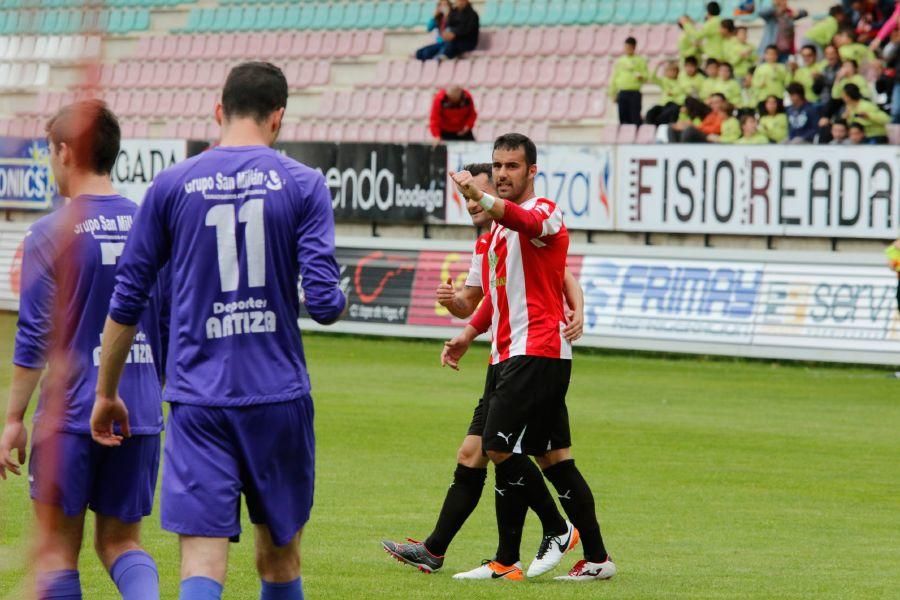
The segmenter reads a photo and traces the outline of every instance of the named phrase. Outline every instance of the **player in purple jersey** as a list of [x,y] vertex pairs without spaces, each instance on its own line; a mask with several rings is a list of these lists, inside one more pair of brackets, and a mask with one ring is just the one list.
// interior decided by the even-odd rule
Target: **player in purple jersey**
[[215,115],[222,128],[221,145],[160,173],[145,197],[121,260],[103,340],[103,355],[92,424],[95,439],[110,446],[124,441],[112,428],[129,420],[115,386],[137,322],[159,268],[167,263],[171,277],[171,316],[164,399],[172,403],[165,444],[162,490],[162,527],[181,535],[181,598],[220,598],[226,574],[228,539],[240,532],[239,507],[243,492],[255,530],[258,571],[262,581],[262,599],[302,598],[299,540],[312,506],[314,466],[313,406],[299,326],[298,277],[302,276],[305,307],[314,320],[327,324],[338,320],[347,302],[339,287],[339,268],[334,255],[334,222],[331,195],[321,174],[273,150],[286,107],[288,88],[283,72],[269,63],[244,63],[230,71]]
[[86,507],[96,513],[96,552],[126,600],[159,599],[156,563],[140,546],[140,520],[151,513],[158,469],[162,420],[160,380],[154,362],[160,351],[157,298],[138,324],[135,343],[126,346],[127,362],[118,389],[130,415],[130,438],[118,448],[105,448],[91,440],[90,425],[100,354],[100,339],[115,281],[115,269],[138,206],[115,193],[109,177],[119,152],[120,130],[115,116],[98,100],[65,106],[47,125],[51,166],[61,194],[72,201],[33,224],[25,237],[18,330],[15,341],[14,364],[6,422],[0,442],[0,477],[8,470],[18,476],[26,455],[27,435],[23,420],[29,401],[49,362],[34,420],[29,476],[37,519],[37,566],[39,598],[81,598],[78,564]]

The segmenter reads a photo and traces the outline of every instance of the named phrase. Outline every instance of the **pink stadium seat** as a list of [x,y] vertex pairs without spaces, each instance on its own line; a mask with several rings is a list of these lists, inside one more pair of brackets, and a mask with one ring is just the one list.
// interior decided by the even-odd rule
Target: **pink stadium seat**
[[[308,56],[308,46],[309,38],[308,36],[298,32],[281,33],[281,35],[289,36],[290,44],[284,56],[291,57],[299,57]],[[304,128],[298,128],[298,132]]]
[[219,98],[219,91],[210,91],[205,93],[202,95],[201,108],[201,114],[211,119],[214,119],[216,104]]
[[594,88],[606,87],[607,86],[610,73],[610,64],[608,58],[596,58],[592,64],[589,82],[589,85]]
[[292,49],[294,42],[295,32],[284,31],[286,32],[269,33],[267,37],[267,44],[266,48],[268,49],[269,40],[271,40],[272,47],[269,55],[276,58],[282,58],[292,56]]
[[591,94],[597,92],[589,92],[585,90],[575,90],[569,98],[569,108],[568,115],[564,117],[567,120],[577,121],[585,118],[588,111],[589,98]]
[[480,105],[476,103],[476,109],[481,117],[488,120],[492,120],[498,117],[500,112],[500,105],[503,92],[501,89],[495,88],[489,90],[482,96]]
[[476,138],[480,140],[491,140],[496,137],[495,132],[496,130],[494,122],[486,122],[480,121],[476,124],[475,131]]
[[263,56],[262,52],[263,48],[264,38],[263,34],[259,33],[255,33],[248,36],[248,43],[245,55],[246,58],[255,58]]
[[595,50],[598,27],[591,26],[593,27],[585,27],[577,29],[575,51],[580,56],[588,56],[593,54]]
[[183,91],[178,91],[167,95],[172,95],[172,105],[168,115],[172,117],[183,116],[185,115],[185,109],[187,101],[187,92]]
[[[616,57],[621,56],[623,52],[624,41],[633,34],[632,28],[625,26],[619,26],[621,27],[616,27],[613,34],[611,46],[608,53]],[[641,48],[640,44],[637,48]]]
[[142,117],[148,117],[157,113],[160,93],[153,91],[146,91],[142,93],[142,101],[140,105],[140,109],[138,115]]
[[451,60],[441,61],[438,69],[435,81],[437,86],[443,88],[447,87],[452,83],[454,74],[455,68],[459,61]]
[[302,60],[299,62],[294,61],[288,65],[293,67],[293,78],[288,80],[291,82],[292,87],[301,88],[310,87],[315,82],[317,65],[315,60]]
[[669,58],[662,56],[653,56],[648,62],[648,69],[650,73],[656,73],[658,66],[669,61]]
[[190,116],[198,116],[203,114],[202,105],[202,101],[203,97],[201,92],[192,91],[187,94],[186,102],[184,110],[184,114]]
[[488,82],[490,67],[494,65],[496,59],[493,58],[489,59],[473,59],[469,81],[469,86],[474,87],[479,87],[484,85]]
[[456,62],[453,77],[451,82],[456,85],[459,85],[463,87],[468,87],[470,83],[472,67],[472,60],[462,60]]
[[547,80],[542,81],[539,77],[542,65],[544,61],[539,58],[532,57],[524,60],[521,69],[521,73],[518,86],[526,88],[533,87],[542,83]]
[[569,118],[570,104],[570,93],[566,90],[556,90],[552,92],[551,108],[546,118],[548,118],[554,121],[560,121]]
[[570,58],[566,58],[558,62],[552,85],[556,87],[568,87],[574,76],[575,66],[575,61]]
[[306,44],[304,56],[317,57],[322,55],[322,49],[325,37],[325,33],[318,31],[313,31],[305,34],[306,40]]
[[633,124],[624,124],[619,126],[616,138],[616,143],[621,144],[633,144],[636,138],[637,132],[637,126]]
[[556,50],[556,54],[565,57],[572,56],[575,52],[575,48],[577,41],[576,35],[573,34],[571,28],[565,28],[560,31],[561,33],[558,46]]
[[205,39],[203,47],[203,53],[201,57],[202,59],[209,60],[217,57],[221,41],[221,36],[213,34],[208,34],[203,36]]
[[191,127],[192,123],[189,121],[183,121],[183,120],[175,123],[174,137],[185,139],[190,139],[191,135]]
[[153,68],[152,74],[149,85],[157,88],[165,86],[168,77],[169,63],[163,62],[159,62],[155,63],[150,63]]
[[343,31],[335,34],[336,39],[336,43],[333,56],[339,58],[346,58],[352,54],[354,35],[353,31],[347,30],[349,31]]
[[417,93],[414,109],[411,114],[413,118],[424,119],[430,115],[434,94],[434,92],[429,90],[424,90]]
[[369,81],[357,85],[372,87],[375,87],[385,85],[390,75],[390,70],[392,65],[392,61],[382,60],[376,64],[374,77]]
[[504,55],[509,45],[509,40],[512,30],[506,29],[502,29],[491,32],[489,45],[487,47],[487,54],[494,56]]
[[645,52],[648,55],[658,55],[664,53],[668,29],[668,25],[655,25],[650,28],[646,41]]
[[556,27],[545,29],[544,31],[541,48],[539,53],[545,56],[555,55],[558,51],[562,35],[564,35],[565,29]]
[[516,28],[511,31],[504,54],[510,56],[521,56],[524,50],[526,42],[526,38],[532,30],[525,28]]
[[190,35],[180,35],[176,37],[176,54],[175,58],[185,58],[189,56],[191,50],[192,40]]
[[556,72],[559,60],[555,57],[546,57],[541,60],[538,66],[538,71],[536,79],[538,85],[548,85],[552,82]]
[[10,136],[10,132],[11,126],[13,119],[0,119],[0,136],[5,137]]
[[543,40],[548,30],[543,28],[532,28],[527,31],[524,46],[520,55],[529,57],[536,56],[540,54],[547,54],[547,52],[543,50],[544,46]]
[[337,93],[334,99],[330,116],[337,118],[342,118],[351,115],[353,110],[353,92],[347,91],[342,91]]
[[129,89],[135,87],[139,84],[141,78],[142,62],[135,61],[127,63],[127,65],[124,80],[120,80],[116,83],[122,87]]
[[216,58],[221,59],[226,59],[230,58],[234,44],[234,36],[228,35],[216,35],[218,42]]
[[606,124],[602,128],[597,141],[601,144],[611,145],[616,143],[618,132],[618,126],[614,124]]
[[128,93],[127,109],[123,112],[128,115],[139,115],[140,113],[144,98],[144,92],[133,91]]
[[177,48],[178,40],[177,36],[171,35],[163,36],[163,44],[160,53],[154,58],[163,59],[172,59],[177,57]]
[[305,120],[297,124],[295,131],[295,139],[298,140],[305,141],[313,139],[312,130],[312,125],[309,121]]
[[645,48],[644,53],[646,53],[647,42],[650,29],[650,26],[646,25],[637,25],[632,28],[632,37],[634,37],[637,43],[637,48]]
[[263,35],[262,45],[259,56],[264,57],[273,57],[278,55],[278,34],[274,32],[268,32]]
[[171,115],[173,111],[173,94],[168,92],[159,93],[159,99],[157,104],[155,113],[152,116],[166,117]]
[[425,87],[429,88],[434,86],[436,81],[438,66],[437,61],[427,61],[422,64],[422,70],[417,83],[419,87]]
[[418,93],[412,90],[407,90],[402,92],[401,91],[399,103],[398,114],[405,117],[414,114],[416,111],[416,104],[418,100]]
[[384,141],[395,142],[393,138],[393,128],[391,124],[386,122],[380,122],[376,127],[375,133],[376,139],[380,141]]
[[612,27],[607,25],[599,27],[595,35],[595,44],[593,54],[599,56],[605,56],[610,50],[612,44],[614,31]]
[[187,57],[193,59],[199,59],[203,58],[205,51],[205,47],[207,36],[198,34],[190,36],[191,43],[190,46],[190,50]]
[[209,133],[206,121],[196,121],[192,123],[191,130],[191,139],[206,140],[210,139]]
[[317,56],[323,58],[335,56],[337,48],[338,35],[333,32],[328,32],[322,39],[321,47]]
[[356,142],[361,141],[361,132],[360,123],[357,121],[350,121],[345,124],[343,135],[345,141]]
[[297,134],[298,123],[294,122],[283,122],[281,128],[279,135],[279,140],[286,141],[298,141]]
[[400,96],[399,92],[392,90],[385,92],[380,112],[378,116],[383,119],[391,119],[397,116],[405,116],[399,113],[400,101]]
[[409,136],[410,128],[408,122],[395,122],[392,127],[391,139],[395,142],[400,143],[407,143],[409,140]]
[[166,72],[166,78],[165,87],[179,87],[181,84],[183,69],[183,64],[179,63],[165,63],[169,66]]
[[887,124],[887,129],[888,139],[890,144],[895,145],[900,144],[900,125],[896,124]]
[[531,124],[531,125],[528,129],[530,137],[535,141],[540,143],[549,141],[549,123],[542,121]]
[[372,142],[379,141],[376,136],[377,134],[376,125],[371,122],[367,122],[363,121],[365,122],[360,123],[360,134],[359,138],[361,142]]
[[364,53],[368,55],[380,55],[384,50],[384,46],[385,34],[383,30],[371,30],[369,32],[367,45]]
[[24,131],[25,127],[24,120],[20,119],[14,119],[9,125],[9,137],[26,137]]
[[148,87],[152,86],[153,78],[154,78],[155,66],[153,62],[143,62],[143,61],[138,64],[140,64],[140,68],[137,87]]
[[[518,92],[510,100],[512,111],[512,117],[518,120],[524,121],[531,118],[534,107],[534,91],[526,89]],[[504,116],[508,116],[507,112]]]
[[640,144],[651,144],[655,143],[656,130],[656,126],[648,124],[643,124],[638,128],[635,143]]
[[345,127],[343,122],[331,122],[328,127],[328,141],[340,142],[344,140],[345,131]]
[[144,36],[139,39],[137,47],[134,55],[137,57],[152,57],[155,55],[151,50],[155,40],[160,39],[156,36]]
[[231,48],[230,55],[231,58],[240,59],[247,57],[249,48],[250,34],[239,34],[233,34],[233,44]]
[[226,64],[219,62],[215,62],[209,69],[208,85],[214,88],[221,89],[225,82],[228,70]]
[[585,55],[582,52],[582,55],[575,59],[573,67],[573,74],[569,85],[574,88],[582,88],[588,86],[591,76],[591,70],[594,60],[589,55]]
[[676,55],[678,52],[678,43],[681,37],[682,33],[681,29],[678,26],[670,25],[667,30],[665,44],[662,52],[668,55]]
[[314,86],[322,86],[327,85],[330,81],[331,75],[329,62],[325,60],[320,60],[315,63],[314,77],[311,83]]
[[412,87],[416,86],[421,72],[422,64],[420,61],[394,60],[389,64],[388,75],[380,84],[389,87]]
[[531,114],[531,118],[538,121],[543,121],[549,118],[550,113],[553,107],[554,93],[552,89],[548,88],[544,88],[537,93],[534,99],[534,103]]
[[124,62],[120,62],[113,64],[107,64],[102,66],[100,71],[98,85],[104,88],[112,87],[118,79],[116,75],[120,75],[123,79],[127,66]]
[[366,54],[369,36],[367,30],[357,30],[352,32],[351,45],[349,53],[351,56],[358,57]]
[[188,62],[184,64],[182,72],[181,85],[185,87],[192,87],[198,79],[199,73],[198,64],[195,62]]
[[316,115],[323,118],[334,113],[333,112],[337,97],[337,92],[329,89],[324,91],[320,97],[318,109]]
[[522,75],[522,60],[516,57],[512,57],[507,59],[504,67],[500,71],[496,71],[501,75],[500,83],[502,86],[512,88],[517,87]]
[[364,97],[363,103],[354,105],[354,116],[362,116],[369,120],[378,118],[384,103],[384,91],[381,89],[375,89],[368,92],[363,91],[361,94],[367,94],[367,97]]
[[605,114],[606,108],[606,94],[598,92],[588,95],[587,111],[585,115],[586,118],[601,118]]

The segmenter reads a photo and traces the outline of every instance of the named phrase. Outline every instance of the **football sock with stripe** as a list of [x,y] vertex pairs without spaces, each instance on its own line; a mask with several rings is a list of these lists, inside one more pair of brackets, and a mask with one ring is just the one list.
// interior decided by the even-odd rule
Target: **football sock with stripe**
[[511,566],[520,560],[520,549],[523,530],[528,508],[527,503],[521,494],[510,492],[510,485],[504,485],[498,480],[495,486],[495,502],[498,531],[498,546],[495,560],[504,566]]
[[261,581],[261,589],[260,600],[303,600],[302,578],[298,578],[292,581],[283,583],[274,583]]
[[124,553],[117,558],[110,570],[110,575],[124,600],[159,600],[159,578],[156,564],[152,558],[145,552],[141,550],[137,550]]
[[221,600],[221,596],[223,591],[223,585],[212,579],[206,577],[196,576],[182,580],[180,586],[180,591],[179,600]]
[[542,524],[544,535],[557,535],[565,533],[568,529],[566,523],[559,511],[545,483],[540,470],[528,457],[520,454],[513,454],[508,459],[496,465],[496,475],[498,486],[502,484],[511,494],[520,494],[531,509],[536,513]]
[[486,477],[487,470],[469,467],[461,464],[457,464],[453,482],[448,490],[437,522],[433,531],[425,541],[425,546],[430,553],[436,556],[443,556],[455,536],[476,507],[481,497]]
[[561,505],[572,523],[579,531],[585,558],[589,561],[597,563],[604,562],[608,555],[605,548],[596,514],[594,498],[590,488],[580,472],[575,465],[575,461],[571,459],[563,461],[544,470],[544,474],[557,490]]
[[82,600],[82,596],[79,573],[77,570],[61,570],[38,574],[37,580],[37,591],[39,600]]

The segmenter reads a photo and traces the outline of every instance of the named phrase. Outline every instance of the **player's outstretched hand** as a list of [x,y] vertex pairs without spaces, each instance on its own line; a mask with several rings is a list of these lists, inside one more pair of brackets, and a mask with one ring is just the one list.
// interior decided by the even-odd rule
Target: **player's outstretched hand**
[[455,370],[459,371],[459,362],[465,354],[471,342],[463,335],[459,335],[445,343],[441,356],[441,362],[442,366],[449,366]]
[[[16,475],[21,475],[21,466],[25,465],[26,457],[27,438],[28,436],[24,423],[20,421],[8,421],[0,437],[0,478],[6,480],[6,469]],[[18,465],[13,461],[12,454],[13,450],[17,451]]]
[[563,335],[569,342],[573,342],[581,338],[583,334],[584,318],[581,312],[567,308],[565,312],[567,322],[566,326],[563,330]]
[[[95,400],[91,417],[91,435],[96,442],[102,445],[111,447],[120,446],[124,438],[130,437],[128,410],[123,400],[117,395],[113,398],[108,398],[98,395]],[[119,425],[121,435],[116,434],[114,428],[115,424]]]
[[477,186],[473,177],[470,172],[464,170],[459,172],[450,171],[449,175],[465,198],[477,202],[482,199],[483,193]]
[[448,278],[446,282],[442,282],[438,287],[436,291],[436,295],[438,303],[445,307],[449,307],[455,299],[455,290],[451,278]]

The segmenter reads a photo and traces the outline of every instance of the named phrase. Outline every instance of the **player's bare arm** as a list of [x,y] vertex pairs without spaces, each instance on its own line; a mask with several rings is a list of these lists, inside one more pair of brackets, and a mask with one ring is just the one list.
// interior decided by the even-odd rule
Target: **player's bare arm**
[[455,370],[459,371],[459,363],[471,344],[477,337],[480,333],[471,325],[467,325],[462,332],[452,339],[445,343],[441,355],[441,361],[442,367],[448,366]]
[[464,286],[460,289],[456,289],[452,284],[452,280],[448,278],[447,282],[442,282],[438,287],[436,291],[436,296],[439,304],[445,307],[455,317],[461,319],[465,319],[471,316],[474,312],[484,295],[482,288],[475,286]]
[[584,295],[581,287],[567,267],[564,278],[564,291],[568,307],[566,311],[567,324],[562,333],[568,341],[573,342],[579,339],[583,335],[584,315]]
[[[118,323],[111,318],[107,318],[101,342],[101,357],[98,375],[96,398],[91,417],[91,431],[93,439],[104,446],[120,446],[124,437],[130,437],[128,414],[125,404],[118,394],[118,386],[136,331],[136,326],[129,326]],[[114,424],[119,424],[122,435],[117,435],[114,431]]]
[[[38,385],[43,370],[23,367],[16,365],[13,372],[12,380],[10,384],[10,393],[4,428],[0,440],[0,478],[6,479],[6,469],[16,475],[21,475],[21,466],[25,465],[28,434],[24,422],[24,418],[30,399]],[[14,462],[12,454],[15,449],[19,463]]]

